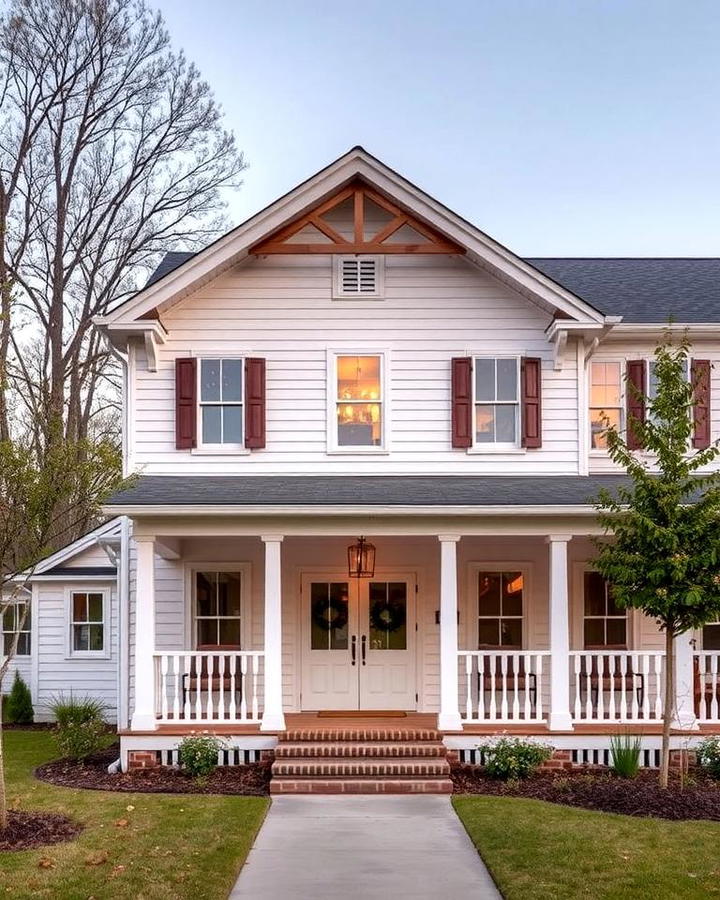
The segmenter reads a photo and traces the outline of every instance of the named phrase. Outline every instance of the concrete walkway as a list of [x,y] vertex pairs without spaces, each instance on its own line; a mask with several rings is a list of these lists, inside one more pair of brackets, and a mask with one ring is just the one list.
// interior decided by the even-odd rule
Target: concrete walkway
[[500,895],[446,796],[361,796],[348,797],[334,796],[276,797],[231,896],[231,900],[374,900],[378,898],[453,900],[499,900]]

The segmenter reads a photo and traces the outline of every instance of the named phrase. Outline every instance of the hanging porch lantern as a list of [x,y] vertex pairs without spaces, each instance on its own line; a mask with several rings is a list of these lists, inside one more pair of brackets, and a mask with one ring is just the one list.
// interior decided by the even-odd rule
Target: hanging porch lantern
[[370,578],[374,577],[375,565],[375,546],[365,540],[364,537],[360,537],[355,544],[351,544],[348,548],[348,567],[349,577],[362,578]]

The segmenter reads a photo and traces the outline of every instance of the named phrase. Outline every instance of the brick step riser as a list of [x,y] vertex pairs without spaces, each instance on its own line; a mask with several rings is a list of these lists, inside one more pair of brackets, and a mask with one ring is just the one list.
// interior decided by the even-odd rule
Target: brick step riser
[[342,728],[338,729],[307,729],[282,732],[277,736],[280,743],[333,742],[400,742],[404,743],[423,742],[442,742],[442,735],[435,730],[421,729],[410,730]]
[[270,794],[444,794],[452,794],[452,783],[448,778],[380,779],[324,779],[274,778],[270,784]]
[[446,760],[431,762],[414,760],[403,762],[371,761],[349,761],[337,760],[320,762],[315,760],[288,760],[274,763],[272,769],[273,778],[289,776],[303,778],[321,778],[325,777],[352,778],[397,778],[448,777],[450,769]]
[[308,743],[294,744],[279,744],[274,750],[276,759],[293,758],[315,758],[332,757],[355,758],[396,758],[411,757],[444,758],[447,752],[445,745],[432,743],[420,744],[385,744],[381,743],[371,744],[348,743],[343,744],[329,742],[321,744]]

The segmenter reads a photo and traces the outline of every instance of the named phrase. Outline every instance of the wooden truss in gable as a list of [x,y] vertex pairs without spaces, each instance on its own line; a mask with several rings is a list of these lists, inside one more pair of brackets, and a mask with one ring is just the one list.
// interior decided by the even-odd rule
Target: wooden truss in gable
[[[464,254],[464,249],[402,209],[363,182],[356,182],[340,191],[298,219],[253,246],[250,251],[254,255],[282,254]],[[344,203],[352,211],[347,220],[351,232],[341,233],[339,224],[332,217]],[[371,222],[367,210],[380,208],[382,221]]]

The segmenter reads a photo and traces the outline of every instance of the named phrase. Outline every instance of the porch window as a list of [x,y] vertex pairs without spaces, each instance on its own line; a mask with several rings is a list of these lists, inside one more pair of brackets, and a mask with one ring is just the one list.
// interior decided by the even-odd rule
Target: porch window
[[504,648],[521,649],[523,641],[522,633],[524,582],[523,572],[518,571],[496,572],[480,572],[478,574],[478,649]]
[[607,449],[606,433],[608,425],[613,425],[619,430],[622,426],[623,412],[621,362],[592,362],[591,367],[590,390],[590,415],[591,449]]
[[520,360],[516,357],[502,358],[474,358],[474,400],[475,444],[484,446],[489,444],[514,447],[519,445],[520,421],[519,374]]
[[336,417],[336,443],[338,448],[356,447],[361,448],[382,448],[384,443],[383,357],[379,354],[362,356],[338,355],[336,361],[335,411]]
[[[15,602],[8,605],[4,612],[2,619],[2,655],[8,656],[12,651],[16,635],[19,635],[16,656],[29,656],[31,652],[31,613],[30,606],[24,602]],[[23,622],[24,613],[25,617]]]
[[105,595],[101,592],[71,592],[71,647],[72,653],[103,653],[105,649]]
[[716,651],[720,650],[720,621],[704,624],[702,631],[702,649]]
[[197,571],[195,575],[195,609],[196,645],[198,649],[215,648],[241,649],[241,573],[237,571]]
[[616,606],[612,597],[612,592],[606,580],[598,572],[585,572],[584,577],[584,649],[601,649],[606,648],[627,649],[627,616],[626,611]]
[[206,358],[200,360],[199,370],[199,408],[201,441],[204,446],[220,445],[243,446],[243,360],[238,358]]

